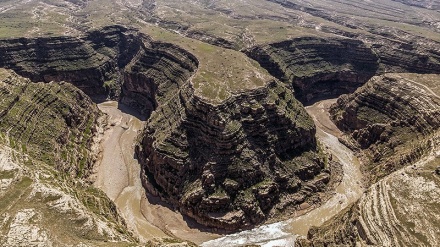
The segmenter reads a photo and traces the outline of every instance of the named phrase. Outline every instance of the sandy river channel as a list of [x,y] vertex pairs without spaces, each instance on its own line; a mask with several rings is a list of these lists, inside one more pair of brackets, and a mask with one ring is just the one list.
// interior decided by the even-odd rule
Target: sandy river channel
[[192,222],[162,203],[158,199],[146,194],[142,186],[140,178],[140,166],[134,156],[134,146],[137,135],[146,122],[140,120],[129,108],[114,101],[105,102],[98,105],[100,110],[109,115],[109,128],[105,131],[102,144],[102,158],[100,163],[96,168],[96,175],[95,186],[101,189],[114,201],[128,225],[141,242],[145,242],[151,239],[172,236],[191,241],[206,247],[213,246],[237,246],[245,244],[258,244],[264,246],[292,246],[295,239],[299,236],[305,236],[311,226],[321,224],[358,199],[363,192],[360,182],[362,178],[359,168],[359,163],[353,152],[338,141],[338,137],[342,134],[329,119],[328,108],[335,100],[324,100],[306,108],[309,113],[313,118],[317,127],[317,137],[342,164],[344,173],[342,181],[337,187],[334,195],[323,205],[303,215],[284,221],[272,224],[263,225],[254,229],[224,236],[215,235],[204,231],[194,226]]

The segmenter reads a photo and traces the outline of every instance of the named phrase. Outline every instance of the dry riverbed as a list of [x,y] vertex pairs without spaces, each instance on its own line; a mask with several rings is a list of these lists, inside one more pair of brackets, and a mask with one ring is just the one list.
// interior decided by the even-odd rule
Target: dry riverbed
[[139,238],[140,242],[145,242],[157,238],[163,238],[171,236],[198,243],[217,238],[217,235],[204,232],[192,226],[191,221],[187,221],[180,213],[176,212],[165,205],[157,198],[147,195],[141,183],[140,174],[141,170],[140,165],[134,156],[134,148],[136,137],[143,127],[145,122],[135,116],[135,112],[126,106],[114,101],[108,101],[98,105],[100,110],[108,115],[109,119],[107,129],[105,130],[101,145],[102,151],[100,161],[95,168],[95,186],[101,189],[114,201],[125,220],[130,230]]
[[325,100],[306,108],[314,119],[316,125],[318,138],[341,163],[343,167],[344,175],[342,182],[338,186],[335,193],[326,203],[304,215],[280,222],[266,225],[251,230],[229,235],[223,237],[200,230],[180,214],[145,192],[142,186],[140,178],[140,166],[134,156],[135,139],[145,123],[131,114],[128,107],[111,101],[99,104],[99,108],[109,116],[109,123],[103,138],[101,159],[96,168],[95,186],[101,189],[114,201],[129,227],[142,243],[152,239],[172,236],[207,246],[236,246],[244,244],[259,244],[263,246],[272,246],[277,245],[286,246],[293,245],[294,240],[299,236],[305,236],[309,228],[313,225],[319,225],[358,199],[363,191],[360,183],[362,176],[359,170],[359,164],[353,153],[338,141],[338,137],[342,134],[330,120],[328,113],[328,107],[335,100]]

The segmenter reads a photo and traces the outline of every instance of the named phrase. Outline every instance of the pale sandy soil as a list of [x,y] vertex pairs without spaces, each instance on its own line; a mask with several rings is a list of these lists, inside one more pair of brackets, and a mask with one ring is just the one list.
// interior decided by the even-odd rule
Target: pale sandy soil
[[328,111],[331,104],[335,103],[336,99],[322,101],[306,108],[307,112],[312,116],[317,127],[317,137],[321,143],[325,145],[334,157],[342,164],[344,173],[343,179],[336,189],[335,195],[324,204],[318,208],[289,222],[289,232],[305,237],[311,226],[319,226],[341,211],[345,208],[358,200],[364,191],[361,184],[362,178],[362,174],[360,171],[360,165],[358,160],[352,151],[338,141],[338,137],[342,137],[342,133],[330,119]]
[[155,238],[169,237],[169,235],[182,239],[191,241],[196,243],[200,243],[218,237],[218,235],[207,233],[191,226],[192,223],[188,223],[180,213],[174,211],[166,206],[157,198],[147,195],[141,184],[140,174],[141,170],[138,162],[134,156],[134,149],[135,139],[145,123],[134,116],[135,114],[130,115],[131,110],[125,106],[113,101],[98,104],[100,110],[109,115],[109,122],[108,129],[105,131],[102,143],[102,152],[100,161],[96,168],[95,181],[94,185],[102,190],[114,201],[129,227],[142,242]]

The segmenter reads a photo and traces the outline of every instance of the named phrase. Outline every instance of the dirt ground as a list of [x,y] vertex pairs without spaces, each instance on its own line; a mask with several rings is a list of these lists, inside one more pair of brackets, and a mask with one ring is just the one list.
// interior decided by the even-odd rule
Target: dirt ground
[[126,106],[114,101],[108,101],[98,105],[101,111],[107,114],[109,118],[107,129],[105,130],[101,145],[101,157],[100,161],[95,168],[95,180],[94,185],[98,188],[102,189],[116,204],[119,210],[126,221],[128,226],[134,233],[142,243],[152,239],[173,236],[182,239],[191,241],[197,244],[206,241],[219,237],[217,235],[208,233],[194,227],[192,221],[185,218],[180,214],[161,202],[159,199],[147,194],[142,186],[140,176],[141,169],[140,165],[134,156],[134,148],[136,137],[143,127],[145,122],[136,117],[136,113]]

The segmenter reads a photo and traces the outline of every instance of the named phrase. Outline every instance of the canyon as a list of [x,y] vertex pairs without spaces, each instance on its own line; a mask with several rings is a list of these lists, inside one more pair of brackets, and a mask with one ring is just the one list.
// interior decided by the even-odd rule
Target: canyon
[[195,84],[187,81],[198,66],[198,60],[188,52],[171,44],[150,41],[149,37],[121,27],[115,26],[88,33],[83,39],[69,38],[6,40],[1,53],[7,55],[2,65],[34,80],[57,81],[66,80],[93,97],[114,97],[150,118],[135,152],[144,170],[143,182],[147,189],[154,187],[150,192],[161,197],[204,225],[230,230],[245,228],[291,206],[299,205],[312,196],[312,192],[322,190],[329,181],[331,169],[326,162],[314,137],[315,129],[312,121],[291,92],[275,79],[266,80],[269,75],[252,78],[251,84],[242,92],[231,89],[229,99],[213,103],[205,98],[211,95],[194,90]]
[[[403,246],[415,243],[422,246],[438,245],[438,222],[428,220],[438,218],[438,192],[440,105],[438,87],[440,68],[440,38],[438,34],[438,9],[435,2],[423,1],[412,4],[407,1],[360,1],[357,7],[344,0],[331,4],[327,1],[191,1],[186,4],[171,0],[149,1],[32,1],[0,2],[0,96],[0,245],[13,246],[101,246],[107,243],[113,246],[238,246],[248,244],[267,246],[341,246],[370,245]],[[24,13],[33,13],[32,21],[15,19]],[[429,225],[429,231],[420,225]]]
[[[436,167],[439,163],[439,113],[440,109],[437,84],[439,75],[390,74],[373,78],[353,94],[341,96],[330,111],[337,124],[351,136],[352,144],[365,151],[365,173],[370,183],[374,182],[358,201],[321,227],[314,227],[307,234],[307,240],[301,239],[298,246],[319,246],[323,243],[339,245],[353,245],[358,244],[396,246],[416,245],[425,246],[434,246],[439,243],[437,223],[438,211],[438,204],[435,202],[439,192],[439,179],[435,172]],[[424,231],[419,227],[423,226],[431,227],[432,231]],[[358,97],[365,97],[361,102]],[[367,120],[364,114],[370,115]],[[388,109],[386,105],[393,106]],[[367,111],[377,111],[372,113]]]

